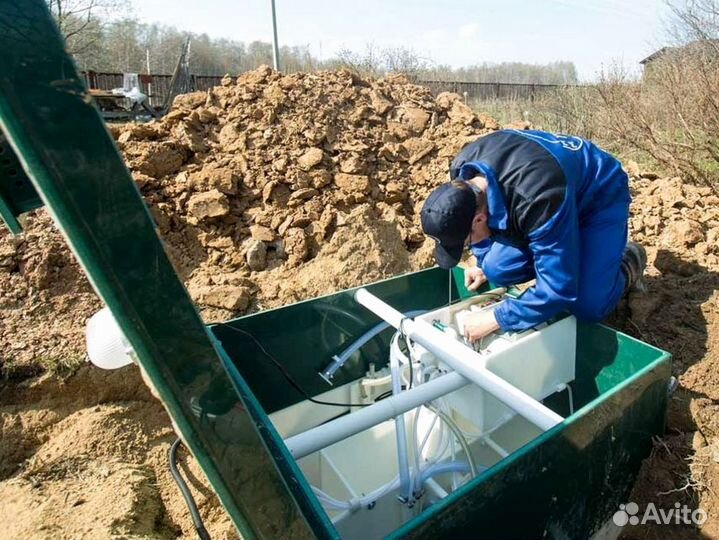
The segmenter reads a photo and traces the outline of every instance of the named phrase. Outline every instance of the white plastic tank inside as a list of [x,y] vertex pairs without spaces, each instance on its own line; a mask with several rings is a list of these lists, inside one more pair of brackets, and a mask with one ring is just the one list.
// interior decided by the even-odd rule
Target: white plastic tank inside
[[[496,308],[504,299],[501,291],[460,302],[416,317],[414,337],[427,345],[421,345],[413,338],[396,334],[392,342],[389,366],[379,369],[372,367],[365,377],[317,396],[335,402],[364,402],[368,407],[347,409],[319,406],[305,401],[270,415],[313,490],[344,539],[381,538],[506,457],[562,419],[540,401],[557,392],[565,393],[572,411],[570,384],[575,376],[576,320],[571,316],[522,333],[495,333],[476,343],[466,343],[462,337],[462,319],[473,310]],[[435,354],[433,342],[416,334],[429,325],[442,332],[439,340],[458,342],[469,351],[462,375]],[[486,371],[510,385],[511,393],[492,383],[482,387]],[[388,307],[385,321],[397,323],[396,313]],[[468,378],[467,365],[479,374]],[[419,396],[416,405],[411,396]]]

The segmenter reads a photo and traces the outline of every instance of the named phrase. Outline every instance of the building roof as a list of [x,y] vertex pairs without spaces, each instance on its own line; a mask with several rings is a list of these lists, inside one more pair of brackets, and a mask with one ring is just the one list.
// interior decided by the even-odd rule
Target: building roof
[[680,47],[663,47],[648,56],[639,62],[640,64],[645,65],[657,60],[662,57],[671,52],[686,51],[700,51],[709,46],[711,46],[711,50],[719,51],[719,39],[700,39],[688,43]]
[[656,51],[645,58],[638,63],[645,65],[654,61],[664,55],[670,50],[675,49],[672,47],[663,47]]

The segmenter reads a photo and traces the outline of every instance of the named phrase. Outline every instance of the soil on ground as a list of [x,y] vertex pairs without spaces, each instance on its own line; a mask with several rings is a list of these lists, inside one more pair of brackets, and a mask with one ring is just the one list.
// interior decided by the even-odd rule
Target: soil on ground
[[[227,319],[433,265],[432,243],[421,234],[417,212],[431,188],[446,180],[449,162],[464,144],[499,127],[492,119],[473,113],[456,94],[433,95],[401,77],[366,81],[346,71],[280,75],[265,67],[233,79],[227,76],[218,88],[177,97],[172,112],[159,122],[110,129],[151,212],[174,266],[207,322]],[[84,325],[101,304],[47,213],[41,209],[24,218],[25,234],[16,238],[0,231],[0,513],[5,530],[0,537],[49,539],[194,538],[194,530],[186,506],[169,473],[166,454],[175,436],[164,408],[148,391],[134,365],[107,373],[84,362]],[[672,353],[679,389],[671,396],[667,431],[643,466],[632,500],[670,509],[675,502],[706,510],[710,518],[702,529],[674,526],[628,528],[624,538],[719,538],[719,295],[719,200],[710,189],[645,172],[628,162],[634,198],[630,228],[632,237],[647,246],[649,293],[633,293],[609,320],[614,326]],[[238,538],[194,460],[182,452],[180,461],[212,538]]]

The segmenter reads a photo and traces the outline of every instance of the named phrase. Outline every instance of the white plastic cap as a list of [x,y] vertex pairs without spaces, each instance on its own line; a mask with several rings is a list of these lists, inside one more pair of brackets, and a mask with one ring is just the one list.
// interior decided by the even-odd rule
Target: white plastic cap
[[86,345],[89,359],[95,366],[105,369],[115,369],[132,363],[133,351],[109,309],[105,307],[90,318],[86,328]]

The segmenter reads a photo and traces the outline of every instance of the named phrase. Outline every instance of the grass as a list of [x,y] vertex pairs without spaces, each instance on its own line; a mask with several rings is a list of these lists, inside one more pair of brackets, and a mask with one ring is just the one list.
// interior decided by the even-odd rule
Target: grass
[[634,148],[630,148],[608,135],[602,125],[601,110],[595,103],[590,90],[580,88],[549,92],[534,99],[497,99],[471,100],[467,103],[475,112],[485,114],[497,120],[501,126],[523,121],[528,121],[534,129],[580,136],[593,141],[625,163],[630,160],[636,161],[643,170],[660,171],[662,167],[651,156]]
[[76,372],[85,362],[85,357],[73,357],[69,358],[61,357],[44,356],[38,358],[37,362],[41,367],[43,371],[62,378],[67,378]]
[[491,99],[489,100],[471,100],[467,103],[475,112],[485,114],[497,120],[501,125],[505,125],[509,123],[526,119],[533,104],[525,100],[510,99],[506,100],[502,99]]
[[575,88],[544,92],[533,99],[519,98],[511,98],[477,99],[468,101],[468,105],[477,112],[487,114],[495,119],[502,125],[522,121],[528,121],[537,129],[561,133],[569,133],[586,137],[592,139],[589,127],[596,112],[586,105],[590,94],[591,90]]

